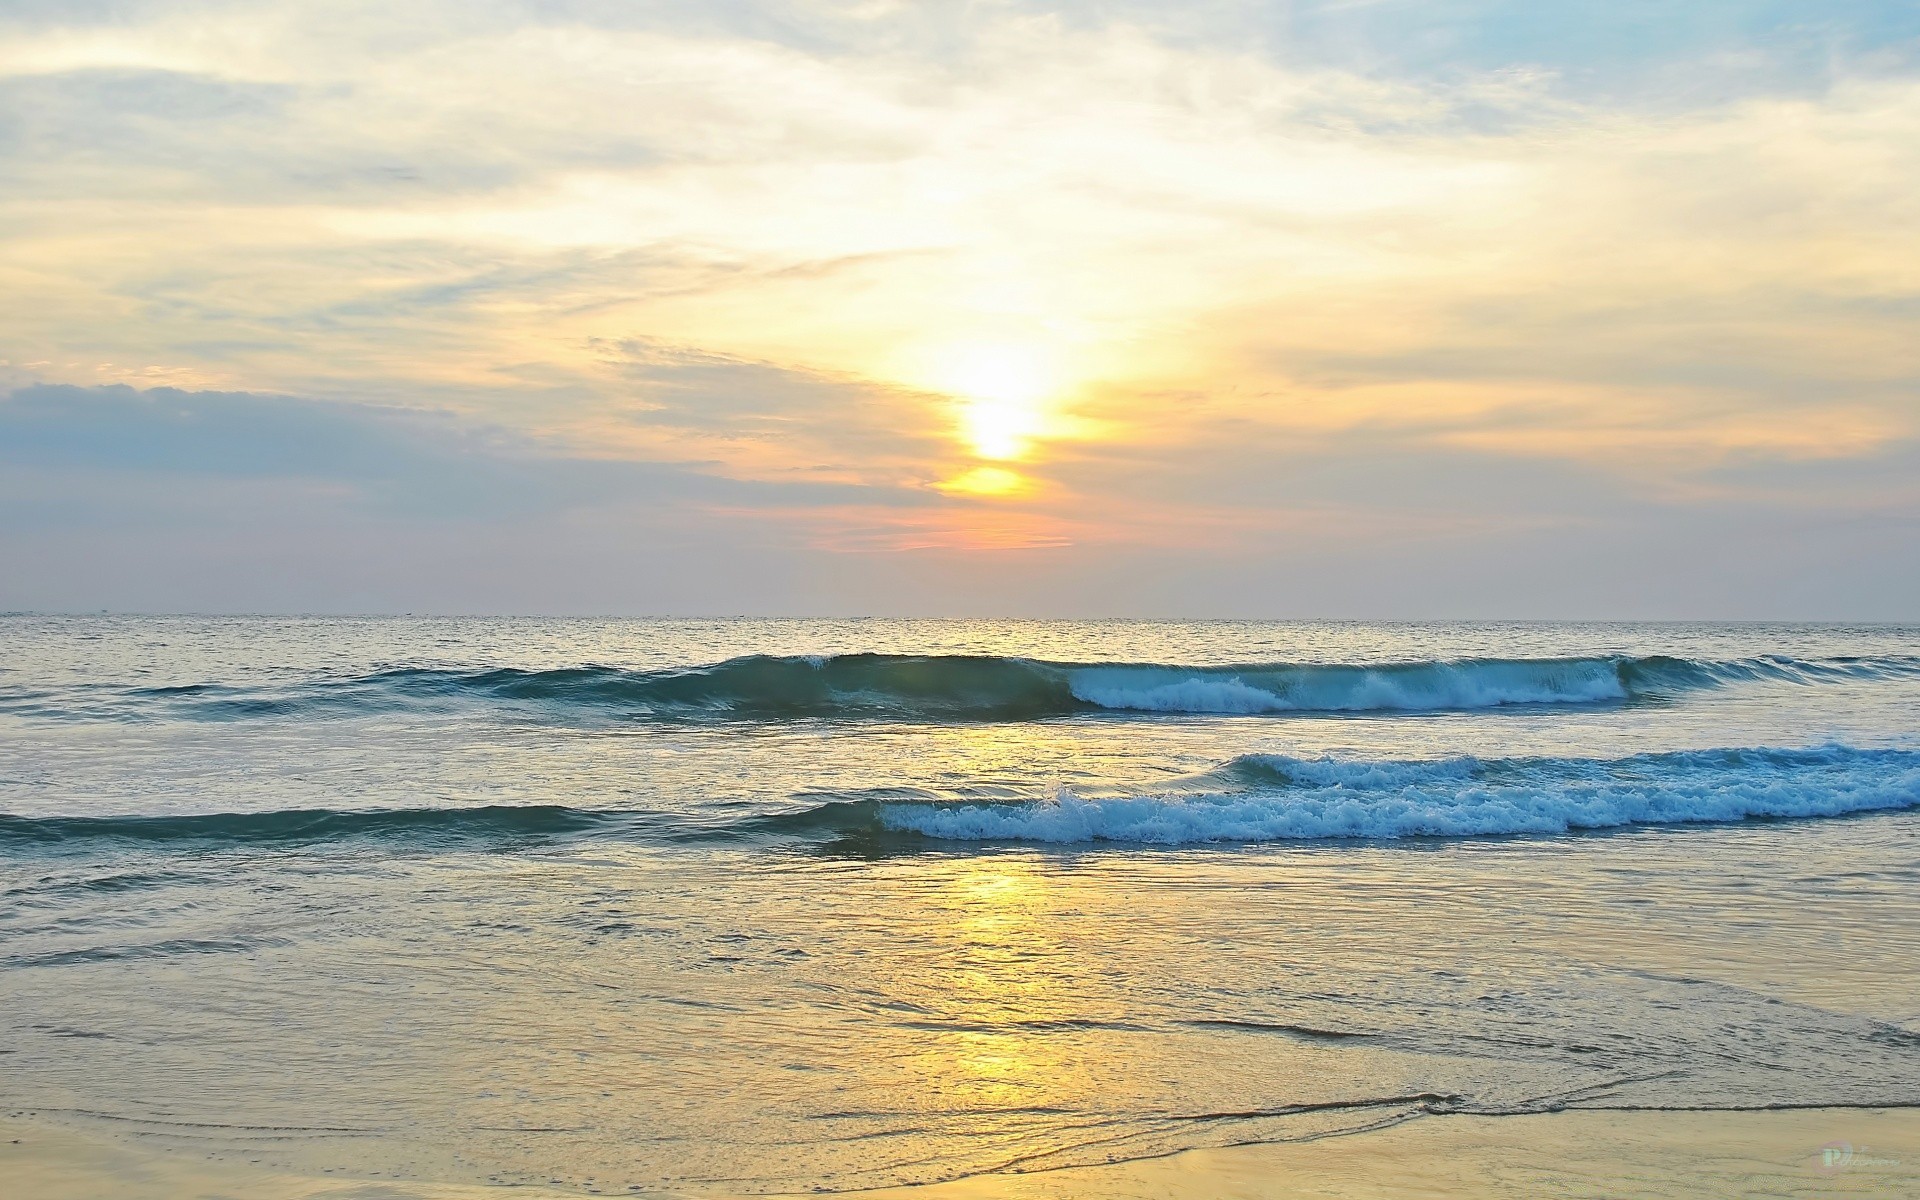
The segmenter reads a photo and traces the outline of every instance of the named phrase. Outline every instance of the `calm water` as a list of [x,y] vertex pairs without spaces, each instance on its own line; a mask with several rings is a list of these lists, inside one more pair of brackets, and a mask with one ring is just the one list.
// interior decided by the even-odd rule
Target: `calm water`
[[1557,1108],[1920,1104],[1920,629],[1807,626],[9,618],[0,624],[0,1103],[13,1110],[301,1170],[564,1183],[606,1192],[838,1190],[1366,1128],[1390,1121]]

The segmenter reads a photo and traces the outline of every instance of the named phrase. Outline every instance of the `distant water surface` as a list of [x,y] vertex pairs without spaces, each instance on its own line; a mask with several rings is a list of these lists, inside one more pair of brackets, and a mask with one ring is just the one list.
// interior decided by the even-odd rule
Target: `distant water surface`
[[300,1169],[690,1191],[838,1190],[1354,1130],[1394,1121],[1553,1107],[1920,1106],[1920,629],[1862,626],[133,618],[0,617],[0,1104]]

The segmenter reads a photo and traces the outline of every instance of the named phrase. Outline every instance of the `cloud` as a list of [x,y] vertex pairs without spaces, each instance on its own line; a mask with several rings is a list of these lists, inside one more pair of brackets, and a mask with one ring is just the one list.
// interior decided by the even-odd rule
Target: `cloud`
[[[117,489],[148,487],[166,508],[200,485],[220,495],[246,484],[258,493],[304,497],[383,516],[482,523],[609,505],[691,506],[751,502],[800,507],[900,501],[888,491],[798,480],[775,483],[726,479],[689,465],[580,455],[446,412],[350,405],[284,396],[39,384],[0,398],[0,463],[35,472],[42,511],[46,489],[113,478]],[[138,518],[138,511],[114,508],[106,519]],[[74,511],[101,514],[96,506],[83,504]]]
[[[940,399],[862,379],[784,368],[774,364],[638,338],[604,346],[606,364],[628,388],[632,404],[621,417],[628,438],[644,446],[682,445],[689,455],[710,454],[720,446],[724,471],[739,477],[812,478],[897,486],[928,484],[930,465],[953,457],[947,431],[951,421]],[[616,432],[611,444],[623,443]]]
[[[843,593],[942,598],[981,557],[1015,549],[1045,595],[1086,604],[1172,567],[1235,579],[1219,606],[1314,591],[1275,564],[1311,561],[1358,582],[1444,542],[1492,596],[1553,529],[1607,562],[1645,546],[1762,527],[1798,506],[1835,547],[1834,521],[1878,522],[1898,542],[1915,498],[1900,474],[1920,431],[1920,99],[1911,8],[1846,1],[1809,20],[1771,5],[1545,6],[1504,1],[1261,4],[513,3],[286,3],[9,5],[0,22],[0,291],[0,379],[27,386],[0,404],[0,451],[11,477],[1,518],[21,529],[171,527],[180,539],[282,522],[324,541],[350,528],[408,558],[435,523],[510,557],[553,545],[711,545],[679,563],[768,555],[767,595],[842,596],[809,557],[862,562]],[[968,397],[941,364],[972,356],[1046,364],[1026,458],[992,463],[994,494],[952,486],[982,468],[959,429]],[[1131,605],[1200,604],[1204,594],[1160,582],[1133,586]],[[1905,576],[1882,573],[1872,604],[1908,603]]]
[[178,611],[348,611],[1323,616],[1901,616],[1920,595],[1920,448],[1846,461],[1720,468],[1706,494],[1681,498],[1640,492],[1610,473],[1467,449],[1441,450],[1375,430],[1285,448],[1225,427],[1204,451],[1168,457],[1137,445],[1096,443],[1039,468],[1045,485],[1016,505],[960,502],[927,490],[727,479],[687,466],[586,457],[455,416],[269,396],[35,386],[0,399],[0,608]]

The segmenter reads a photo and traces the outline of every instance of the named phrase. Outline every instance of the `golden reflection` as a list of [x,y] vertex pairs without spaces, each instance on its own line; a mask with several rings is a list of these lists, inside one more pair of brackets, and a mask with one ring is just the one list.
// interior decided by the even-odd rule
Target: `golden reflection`
[[943,987],[924,1001],[950,1027],[914,1058],[913,1071],[933,1090],[989,1109],[1040,1104],[1081,1073],[1072,1059],[1071,1043],[1048,1026],[1072,1014],[1074,999],[1064,946],[1051,934],[1054,887],[1031,863],[989,861],[961,864],[932,900],[941,921],[936,934],[950,968],[936,976]]

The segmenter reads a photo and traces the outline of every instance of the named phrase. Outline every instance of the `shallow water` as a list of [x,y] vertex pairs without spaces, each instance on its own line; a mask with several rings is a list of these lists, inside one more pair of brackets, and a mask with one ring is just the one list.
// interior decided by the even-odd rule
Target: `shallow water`
[[834,1190],[1356,1129],[1409,1118],[1570,1108],[1920,1104],[1920,629],[1796,626],[208,619],[0,617],[0,1052],[0,1104],[305,1169],[566,1182],[597,1189]]

